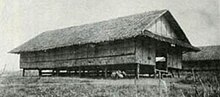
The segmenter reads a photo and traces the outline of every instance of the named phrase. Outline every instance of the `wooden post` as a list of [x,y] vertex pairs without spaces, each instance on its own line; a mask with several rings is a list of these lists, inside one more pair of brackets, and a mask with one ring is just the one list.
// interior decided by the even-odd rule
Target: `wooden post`
[[59,69],[56,69],[56,76],[60,75],[59,74]]
[[156,72],[157,74],[156,68],[156,64],[154,67],[154,78],[156,78]]
[[79,66],[79,77],[81,77],[81,66]]
[[170,70],[173,78],[174,76],[175,78],[173,70],[172,69]]
[[85,67],[82,67],[83,73],[82,71],[82,76],[85,77]]
[[24,78],[25,74],[25,69],[23,67],[23,71],[22,75]]
[[180,77],[180,70],[177,70],[178,76],[179,79]]
[[67,69],[67,75],[70,76],[70,70]]
[[104,68],[104,74],[105,72],[104,77],[107,78],[107,67]]
[[74,75],[77,75],[77,70],[75,68],[74,73]]
[[39,76],[42,76],[42,70],[41,69],[37,70],[39,71]]
[[55,75],[55,70],[53,68],[52,73],[52,75]]
[[99,68],[97,66],[96,74],[97,72],[97,76],[99,76]]
[[139,75],[140,71],[139,73],[140,69],[140,64],[137,64],[136,71],[136,78],[139,79]]
[[87,76],[90,77],[90,70],[88,68],[87,72]]

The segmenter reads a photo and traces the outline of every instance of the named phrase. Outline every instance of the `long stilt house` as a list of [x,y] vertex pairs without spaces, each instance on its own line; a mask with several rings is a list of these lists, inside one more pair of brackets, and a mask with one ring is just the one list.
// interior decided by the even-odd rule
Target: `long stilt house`
[[202,51],[196,52],[190,52],[183,54],[183,70],[186,71],[193,71],[191,70],[200,71],[219,71],[220,69],[220,45],[214,45],[212,46],[203,46],[197,47]]
[[[59,71],[65,70],[69,74],[76,74],[80,76],[91,75],[101,75],[105,77],[109,76],[110,73],[115,70],[122,70],[129,74],[134,75],[139,79],[139,74],[155,74],[157,69],[168,71],[176,70],[180,70],[182,67],[181,60],[182,62],[182,53],[186,52],[199,50],[196,47],[192,46],[183,31],[174,18],[168,10],[159,10],[157,11],[152,11],[118,18],[100,22],[95,23],[76,26],[44,32],[9,52],[11,53],[20,54],[20,68],[23,69],[23,73],[25,73],[25,70],[39,70],[39,74],[42,75],[42,70],[52,70],[52,74],[58,75],[62,72]],[[160,64],[157,65],[156,59],[161,57],[165,59],[164,64],[160,65]]]

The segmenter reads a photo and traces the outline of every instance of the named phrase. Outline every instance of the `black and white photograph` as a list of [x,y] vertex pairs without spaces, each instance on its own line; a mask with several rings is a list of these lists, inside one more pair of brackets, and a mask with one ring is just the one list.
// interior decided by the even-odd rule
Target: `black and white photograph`
[[220,97],[220,0],[0,0],[0,97]]

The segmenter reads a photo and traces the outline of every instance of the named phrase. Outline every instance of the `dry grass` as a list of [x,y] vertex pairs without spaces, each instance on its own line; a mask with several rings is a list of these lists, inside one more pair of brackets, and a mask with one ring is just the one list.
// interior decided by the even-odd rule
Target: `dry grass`
[[[215,80],[209,81],[211,80],[207,77],[198,76],[202,74],[195,73],[196,79],[195,84],[193,78],[187,78],[180,79],[177,83],[175,79],[162,79],[167,82],[165,87],[161,81],[160,87],[158,83],[158,79],[152,79],[148,78],[137,80],[136,85],[133,79],[112,80],[108,79],[94,79],[88,78],[66,77],[22,77],[16,73],[5,73],[0,79],[1,83],[0,84],[0,95],[4,97],[25,97],[29,96],[34,97],[88,97],[219,97],[220,92],[219,87],[219,83]],[[187,81],[189,83],[183,83]]]
[[215,72],[209,71],[206,72],[204,71],[200,72],[195,72],[184,74],[187,76],[183,78],[185,79],[180,80],[178,83],[182,83],[191,85],[191,88],[183,89],[183,93],[188,97],[220,97],[220,85],[219,80],[220,82],[220,76],[219,72]]
[[157,97],[158,94],[157,89],[155,86],[138,86],[138,91],[135,91],[135,86],[133,85],[119,85],[121,86],[113,85],[103,85],[85,84],[80,84],[74,85],[64,84],[61,86],[57,85],[44,86],[22,86],[16,87],[18,86],[12,87],[14,86],[5,87],[5,89],[3,90],[1,90],[1,94],[6,97],[31,96],[37,96],[52,97],[59,97],[63,96],[70,97],[135,97],[137,93],[138,97]]

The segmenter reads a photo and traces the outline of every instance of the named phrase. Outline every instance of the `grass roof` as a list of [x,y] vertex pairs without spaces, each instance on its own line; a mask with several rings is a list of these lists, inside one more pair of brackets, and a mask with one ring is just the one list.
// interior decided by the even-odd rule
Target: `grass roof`
[[[107,41],[112,41],[120,39],[130,38],[135,37],[141,35],[150,37],[158,40],[176,44],[187,48],[195,49],[189,42],[184,33],[182,31],[181,33],[185,40],[174,40],[160,36],[150,32],[147,32],[146,29],[149,26],[157,19],[161,16],[165,14],[168,14],[172,19],[171,23],[177,24],[171,14],[170,14],[168,10],[160,10],[156,11],[153,11],[132,15],[109,20],[95,23],[76,26],[60,29],[49,31],[44,32],[41,34],[30,40],[18,47],[10,51],[10,53],[15,53],[28,52],[44,50],[57,48],[67,46],[83,44],[90,43],[97,43]],[[177,28],[179,27],[174,27]]]
[[220,60],[220,45],[217,45],[213,46],[202,46],[198,48],[202,51],[196,52],[189,52],[185,54],[183,54],[183,60],[186,61],[191,61],[206,60]]

